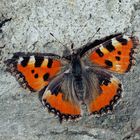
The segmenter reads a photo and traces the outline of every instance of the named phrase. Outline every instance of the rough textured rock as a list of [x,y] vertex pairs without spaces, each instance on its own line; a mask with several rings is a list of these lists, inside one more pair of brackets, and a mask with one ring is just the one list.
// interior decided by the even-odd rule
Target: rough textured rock
[[8,73],[4,71],[5,67],[4,66],[3,61],[11,57],[13,52],[21,51],[40,52],[50,52],[61,53],[63,49],[59,43],[48,34],[51,32],[64,44],[70,45],[72,40],[77,48],[88,42],[89,38],[94,34],[99,27],[101,28],[100,32],[95,35],[94,39],[103,37],[116,32],[122,32],[126,31],[127,34],[134,34],[140,38],[140,0],[89,0],[85,1],[75,0],[59,0],[55,1],[51,0],[1,0],[0,3],[0,140],[47,140],[66,140],[64,139],[71,140],[75,139],[80,140],[101,140],[140,140],[140,62],[140,53],[139,49],[136,57],[136,67],[134,67],[132,71],[125,75],[117,76],[122,80],[124,88],[123,98],[116,107],[112,114],[103,116],[99,118],[94,117],[92,118],[85,118],[84,120],[77,122],[64,123],[60,124],[53,116],[47,113],[39,102],[37,94],[30,93],[27,91],[21,88],[14,78]]

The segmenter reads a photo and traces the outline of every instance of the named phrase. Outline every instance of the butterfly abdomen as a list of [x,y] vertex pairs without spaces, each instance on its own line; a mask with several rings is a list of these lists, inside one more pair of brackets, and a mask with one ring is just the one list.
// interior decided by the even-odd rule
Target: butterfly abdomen
[[83,83],[83,79],[82,76],[78,76],[80,77],[74,77],[74,89],[77,97],[79,101],[83,101],[84,99],[85,87]]

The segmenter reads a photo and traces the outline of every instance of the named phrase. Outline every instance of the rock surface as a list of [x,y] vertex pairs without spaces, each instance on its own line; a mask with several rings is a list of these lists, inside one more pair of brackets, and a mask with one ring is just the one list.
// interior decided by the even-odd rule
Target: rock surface
[[138,36],[140,38],[140,0],[89,0],[85,1],[75,0],[22,0],[0,0],[0,140],[57,140],[94,140],[140,140],[140,53],[139,49],[136,58],[136,67],[134,67],[132,71],[125,75],[117,76],[123,83],[124,90],[122,99],[116,107],[112,114],[106,115],[99,118],[94,117],[92,118],[85,118],[84,120],[77,122],[64,123],[60,124],[53,116],[46,112],[40,103],[37,94],[31,93],[21,88],[14,78],[8,73],[4,71],[5,67],[3,61],[11,57],[13,53],[18,51],[27,52],[51,52],[61,54],[63,49],[60,43],[59,43],[50,36],[50,32],[54,34],[56,38],[64,44],[70,46],[72,40],[77,48],[87,43],[90,37],[92,36],[100,26],[101,30],[95,35],[94,39],[103,37],[116,32],[124,32]]

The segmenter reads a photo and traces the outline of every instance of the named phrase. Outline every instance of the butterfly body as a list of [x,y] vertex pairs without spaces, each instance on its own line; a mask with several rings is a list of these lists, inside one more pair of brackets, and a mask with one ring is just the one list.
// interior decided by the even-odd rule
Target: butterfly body
[[119,34],[111,35],[99,40],[89,43],[78,49],[72,49],[72,53],[68,54],[64,54],[62,57],[58,55],[45,53],[15,53],[14,56],[6,61],[7,66],[7,70],[11,72],[17,79],[24,88],[28,88],[32,91],[38,91],[40,99],[43,105],[48,108],[48,110],[58,116],[60,121],[64,120],[73,120],[81,118],[82,114],[82,104],[84,104],[87,108],[89,115],[106,113],[113,109],[114,104],[120,99],[122,90],[122,85],[120,81],[109,72],[114,72],[122,74],[129,71],[133,63],[133,57],[134,49],[138,44],[138,40],[134,37],[130,37],[120,33]]
[[69,71],[69,75],[71,75],[71,77],[69,78],[73,79],[73,91],[75,91],[75,93],[74,93],[78,100],[83,102],[84,98],[84,95],[86,91],[85,86],[83,80],[84,79],[83,75],[83,71],[85,71],[85,69],[82,61],[81,60],[79,53],[74,50],[71,55],[69,55],[70,60],[69,61],[70,68]]

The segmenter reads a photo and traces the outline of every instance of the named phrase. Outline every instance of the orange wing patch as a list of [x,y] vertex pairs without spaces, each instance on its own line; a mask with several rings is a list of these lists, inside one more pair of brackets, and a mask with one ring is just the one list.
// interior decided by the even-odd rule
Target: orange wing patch
[[135,42],[136,42],[134,38],[129,38],[131,37],[125,36],[120,35],[112,39],[105,42],[98,47],[93,52],[89,54],[89,58],[93,63],[108,69],[115,72],[120,73],[120,74],[129,71],[130,68],[133,62],[133,50],[135,47]]
[[114,77],[113,77],[109,80],[111,81],[105,82],[104,81],[101,85],[102,92],[101,95],[100,93],[98,97],[91,102],[90,102],[88,106],[88,110],[91,116],[92,113],[93,114],[102,114],[103,112],[106,113],[110,110],[112,110],[114,105],[118,100],[121,96],[121,92],[122,90],[121,85],[118,79]]
[[45,92],[42,98],[43,104],[49,109],[47,110],[53,113],[59,117],[60,121],[60,123],[63,119],[68,120],[70,119],[73,120],[77,119],[81,117],[81,112],[80,105],[72,103],[71,101],[65,100],[63,98],[63,93],[59,92],[58,91],[57,95],[50,92],[52,91],[49,90],[45,91]]
[[32,91],[39,91],[43,88],[48,85],[49,80],[59,73],[61,68],[61,63],[59,59],[58,60],[56,59],[46,58],[42,56],[37,56],[31,55],[33,56],[23,56],[23,57],[19,55],[18,57],[16,56],[15,55],[12,59],[8,60],[8,64],[11,66],[8,66],[8,70],[16,76],[22,87],[27,88],[27,87]]

